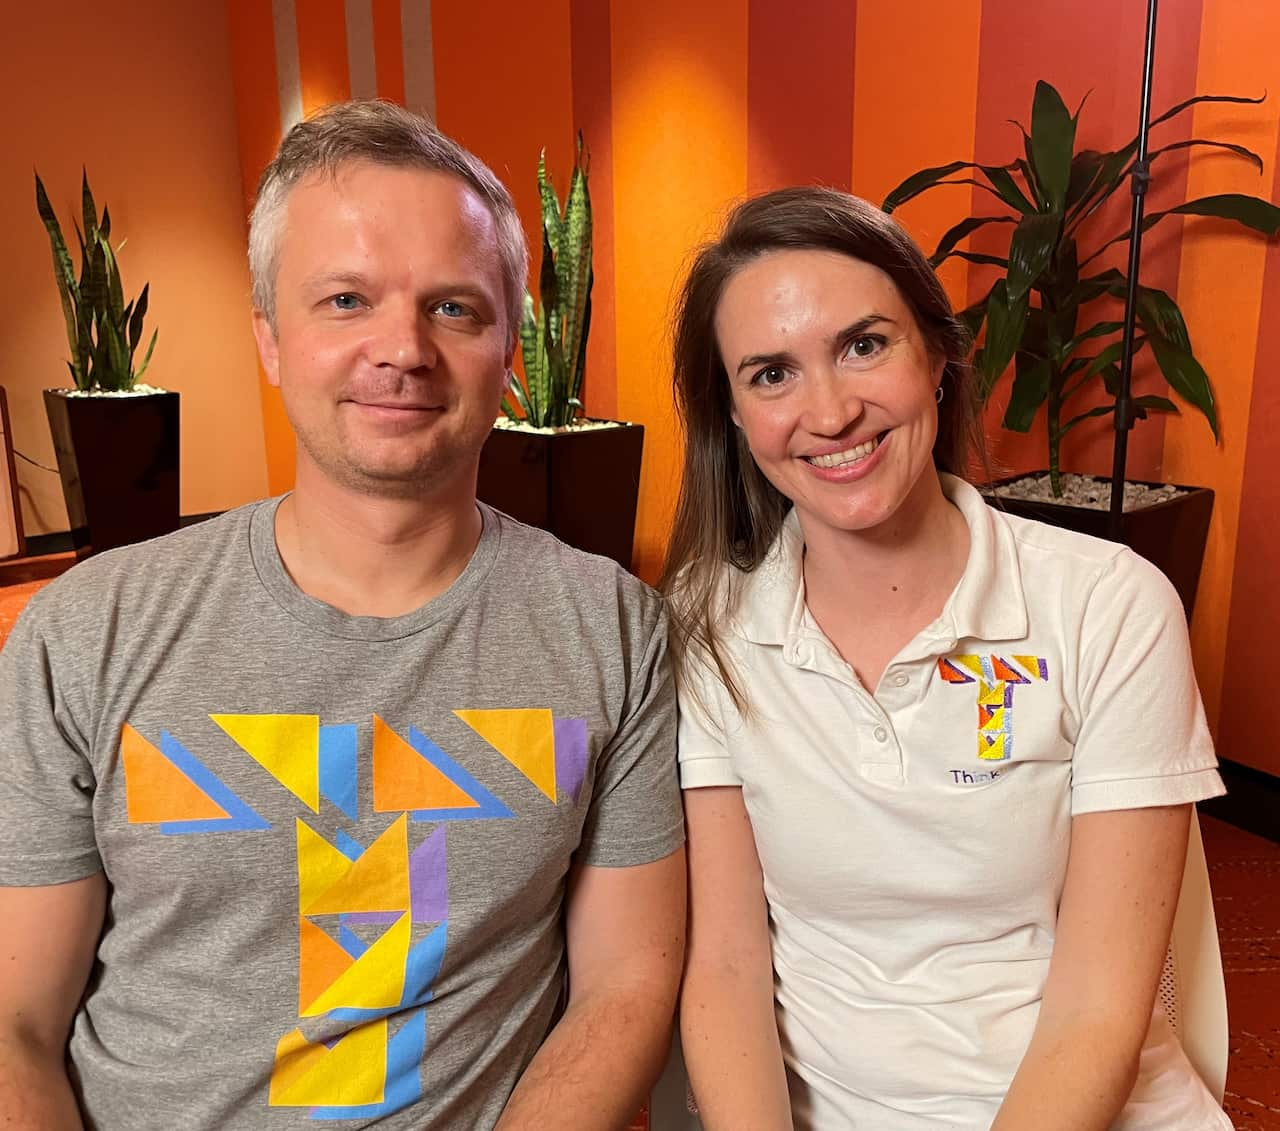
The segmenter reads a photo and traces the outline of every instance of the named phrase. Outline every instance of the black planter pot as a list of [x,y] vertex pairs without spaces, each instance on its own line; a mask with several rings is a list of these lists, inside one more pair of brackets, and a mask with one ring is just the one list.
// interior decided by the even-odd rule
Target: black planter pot
[[482,449],[477,493],[480,499],[524,523],[547,530],[565,543],[585,551],[611,558],[630,570],[643,445],[643,426],[619,422],[612,427],[547,434],[495,427]]
[[[1122,542],[1162,570],[1172,583],[1182,601],[1188,621],[1191,617],[1203,561],[1215,493],[1209,488],[1179,486],[1183,494],[1147,507],[1124,512],[1122,520]],[[1069,505],[987,495],[988,503],[1010,513],[1101,538],[1108,538],[1108,511]],[[1028,477],[1020,475],[997,481],[996,487]],[[1160,483],[1144,482],[1144,486],[1159,487]]]
[[44,396],[71,528],[72,541],[78,557],[176,531],[179,524],[179,393],[161,392],[126,397],[66,395],[63,390],[46,389]]

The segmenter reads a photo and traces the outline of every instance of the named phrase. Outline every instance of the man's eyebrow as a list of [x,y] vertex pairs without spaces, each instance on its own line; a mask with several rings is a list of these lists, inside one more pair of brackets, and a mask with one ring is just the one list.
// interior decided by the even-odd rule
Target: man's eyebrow
[[332,286],[348,286],[357,288],[367,286],[368,278],[359,272],[339,271],[320,271],[306,278],[303,283],[303,287],[309,290]]
[[[831,340],[837,343],[846,342],[863,334],[873,326],[880,323],[896,324],[893,319],[879,313],[873,312],[849,325],[835,334]],[[740,374],[744,368],[779,364],[792,360],[792,355],[786,351],[767,354],[756,354],[743,358],[734,374]]]

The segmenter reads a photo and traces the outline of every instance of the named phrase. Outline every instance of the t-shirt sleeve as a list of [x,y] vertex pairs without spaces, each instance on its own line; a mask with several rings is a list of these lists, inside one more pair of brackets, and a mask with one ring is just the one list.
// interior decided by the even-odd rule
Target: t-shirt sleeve
[[1077,687],[1080,721],[1073,757],[1072,814],[1197,802],[1224,793],[1194,671],[1183,607],[1172,585],[1156,567],[1129,550],[1117,555],[1100,575],[1091,592],[1082,623]]
[[28,603],[0,653],[0,844],[0,885],[32,886],[70,882],[102,870],[95,838],[92,809],[95,781],[88,755],[88,743],[59,684],[45,614],[44,592]]
[[705,659],[692,650],[687,655],[679,692],[679,721],[677,745],[681,788],[687,789],[720,786],[742,786],[741,780],[733,768],[726,740],[726,714],[733,709],[722,680]]
[[667,650],[667,626],[662,604],[649,590],[622,593],[625,637],[626,692],[620,723],[600,757],[578,858],[588,865],[611,867],[634,866],[658,860],[677,850],[684,843],[684,826],[675,765],[676,703]]

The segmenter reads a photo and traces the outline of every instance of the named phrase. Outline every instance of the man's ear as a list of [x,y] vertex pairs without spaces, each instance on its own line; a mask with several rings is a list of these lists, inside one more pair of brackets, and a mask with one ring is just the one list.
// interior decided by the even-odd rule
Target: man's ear
[[279,352],[276,334],[263,311],[255,309],[252,318],[252,326],[260,360],[268,383],[274,387],[280,387],[279,367]]

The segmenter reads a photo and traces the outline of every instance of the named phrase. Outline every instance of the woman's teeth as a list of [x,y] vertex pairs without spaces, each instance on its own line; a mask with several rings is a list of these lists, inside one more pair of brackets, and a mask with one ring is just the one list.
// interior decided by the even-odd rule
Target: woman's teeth
[[805,457],[807,461],[814,466],[829,469],[845,466],[859,461],[871,455],[878,448],[880,438],[876,437],[852,448],[838,452],[820,456]]

